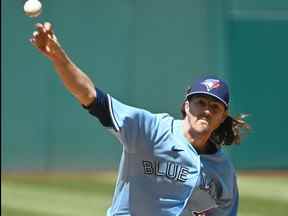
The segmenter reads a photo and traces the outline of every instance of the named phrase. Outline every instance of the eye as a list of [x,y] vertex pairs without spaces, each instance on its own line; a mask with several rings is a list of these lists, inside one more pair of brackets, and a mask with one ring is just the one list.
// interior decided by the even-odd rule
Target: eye
[[211,105],[211,109],[215,112],[219,112],[221,110],[221,106],[217,103],[212,103]]
[[208,104],[207,103],[204,99],[200,98],[199,97],[196,101],[196,103],[202,107],[204,107]]

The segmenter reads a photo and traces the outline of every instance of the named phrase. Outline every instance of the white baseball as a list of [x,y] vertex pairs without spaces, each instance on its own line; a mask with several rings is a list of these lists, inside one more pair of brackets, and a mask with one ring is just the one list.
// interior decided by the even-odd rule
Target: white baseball
[[41,13],[42,5],[40,1],[38,0],[29,0],[25,2],[24,7],[24,11],[27,16],[32,17],[36,17],[40,15]]

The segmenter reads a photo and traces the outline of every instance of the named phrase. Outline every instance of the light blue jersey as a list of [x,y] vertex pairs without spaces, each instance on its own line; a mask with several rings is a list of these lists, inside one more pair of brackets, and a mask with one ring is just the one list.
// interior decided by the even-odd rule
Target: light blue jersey
[[[205,212],[205,215],[222,216],[236,216],[238,200],[237,185],[235,182],[235,173],[232,165],[221,150],[214,154],[200,156],[183,135],[182,124],[182,120],[176,120],[167,114],[153,114],[147,111],[125,105],[108,95],[107,106],[110,112],[105,115],[106,106],[102,109],[97,108],[94,113],[93,109],[90,113],[96,116],[101,116],[100,121],[105,126],[112,132],[123,145],[123,151],[120,163],[119,172],[115,190],[111,207],[107,210],[107,216],[180,216],[196,215],[201,212]],[[104,105],[106,100],[103,100],[103,93],[99,91],[99,101]],[[113,123],[107,124],[107,114]]]
[[125,215],[126,216],[175,216],[180,215],[187,203],[198,181],[200,170],[200,158],[195,149],[190,145],[176,125],[174,119],[167,114],[152,114],[144,110],[134,108],[123,104],[112,98],[109,99],[111,115],[117,132],[112,131],[123,145],[123,151],[119,169],[119,174],[111,208],[107,211],[107,216]]
[[191,212],[196,213],[193,215],[204,214],[204,212],[206,216],[236,216],[238,208],[238,190],[235,170],[232,164],[225,154],[221,148],[214,154],[205,154],[200,156],[201,164],[200,185],[194,190],[190,199],[183,213],[183,216],[191,216]]

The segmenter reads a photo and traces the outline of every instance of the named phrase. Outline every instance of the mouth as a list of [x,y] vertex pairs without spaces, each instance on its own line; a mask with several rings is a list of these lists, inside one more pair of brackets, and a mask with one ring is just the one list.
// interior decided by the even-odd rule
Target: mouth
[[210,120],[206,117],[202,117],[197,120],[201,122],[202,122],[208,125],[210,122]]

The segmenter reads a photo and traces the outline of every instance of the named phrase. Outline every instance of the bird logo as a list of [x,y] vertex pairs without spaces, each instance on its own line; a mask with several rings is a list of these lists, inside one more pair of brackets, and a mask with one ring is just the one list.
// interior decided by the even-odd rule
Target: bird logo
[[221,85],[220,81],[216,79],[207,79],[202,82],[201,83],[203,86],[204,84],[208,92],[212,90],[212,89],[219,88]]

